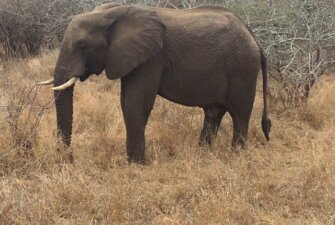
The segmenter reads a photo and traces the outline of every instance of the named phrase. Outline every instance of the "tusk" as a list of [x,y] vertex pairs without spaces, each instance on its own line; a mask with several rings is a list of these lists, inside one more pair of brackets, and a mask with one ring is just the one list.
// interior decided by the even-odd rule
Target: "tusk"
[[54,79],[50,79],[50,80],[39,82],[38,81],[37,85],[49,85],[54,83]]
[[76,82],[78,78],[76,77],[71,78],[69,81],[68,81],[62,85],[52,88],[52,90],[57,91],[64,90],[71,86]]

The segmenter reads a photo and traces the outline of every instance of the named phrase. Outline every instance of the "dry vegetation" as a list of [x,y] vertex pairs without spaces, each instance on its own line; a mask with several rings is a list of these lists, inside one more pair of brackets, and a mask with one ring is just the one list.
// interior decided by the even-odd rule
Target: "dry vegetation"
[[[55,136],[55,115],[50,88],[33,86],[36,81],[51,75],[57,52],[48,52],[36,58],[31,58],[18,62],[9,62],[1,75],[0,152],[0,225],[31,224],[325,224],[332,225],[335,221],[335,148],[335,100],[333,92],[335,85],[333,81],[319,82],[306,106],[284,110],[271,105],[271,117],[274,123],[271,142],[265,143],[260,126],[261,100],[258,94],[249,132],[249,148],[233,151],[230,146],[232,128],[229,117],[225,118],[217,139],[212,149],[197,147],[197,140],[202,124],[202,113],[200,109],[183,107],[158,98],[147,128],[147,166],[129,165],[125,159],[125,130],[119,104],[119,84],[108,80],[104,77],[96,77],[77,85],[75,96],[75,114],[73,143],[72,148],[75,159],[74,164],[64,163],[65,150],[57,146]],[[22,102],[22,91],[31,93],[29,98]],[[12,108],[7,108],[10,102],[15,103]]]
[[[329,17],[332,7],[320,7],[308,14],[312,0],[292,1],[292,7],[275,8],[283,1],[241,0],[214,1],[210,0],[201,3],[224,3],[239,12],[255,30],[270,57],[271,87],[270,117],[273,123],[271,141],[267,143],[261,131],[260,122],[262,110],[261,86],[259,86],[249,131],[248,149],[231,149],[232,124],[228,115],[224,119],[213,148],[198,147],[197,140],[202,126],[203,114],[201,109],[184,107],[158,97],[146,130],[147,144],[146,159],[148,165],[130,165],[126,162],[125,149],[125,129],[119,102],[119,82],[107,80],[105,76],[92,77],[86,82],[77,84],[75,94],[74,134],[71,149],[75,159],[73,164],[68,163],[68,149],[64,149],[56,138],[56,121],[53,94],[48,87],[36,87],[36,82],[52,76],[58,50],[38,51],[55,44],[53,38],[61,34],[69,14],[88,9],[100,1],[84,0],[56,0],[50,7],[44,3],[49,1],[35,0],[19,5],[26,0],[5,0],[0,3],[0,11],[13,14],[0,14],[0,26],[8,22],[21,24],[22,28],[9,39],[0,31],[0,41],[4,51],[0,51],[0,225],[55,224],[209,224],[312,224],[335,225],[335,75],[322,75],[334,62],[335,43],[334,18]],[[35,18],[48,12],[48,20],[36,20],[41,29],[47,26],[49,36],[24,35],[29,26],[36,25],[18,17],[20,10],[13,6],[26,7],[22,15]],[[132,3],[138,2],[167,7],[187,8],[199,3],[192,0],[133,1],[123,0]],[[304,101],[296,103],[294,99],[306,85],[312,87]],[[25,59],[4,59],[5,55],[22,54],[39,54]],[[317,6],[335,3],[329,0],[315,1]],[[305,3],[296,11],[290,11],[298,2]],[[62,12],[62,6],[71,3],[72,8]],[[14,45],[7,48],[11,38],[18,38]],[[34,45],[30,53],[29,46],[30,40],[36,40]],[[256,2],[263,2],[263,7],[252,7]],[[36,15],[33,8],[37,6],[41,8]],[[31,37],[25,42],[22,37]]]

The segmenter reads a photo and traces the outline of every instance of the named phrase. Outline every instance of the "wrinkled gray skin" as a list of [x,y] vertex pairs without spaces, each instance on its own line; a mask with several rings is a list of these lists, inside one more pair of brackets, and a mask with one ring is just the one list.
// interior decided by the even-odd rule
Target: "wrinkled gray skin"
[[[216,134],[222,118],[228,111],[233,121],[233,146],[239,144],[243,146],[246,140],[250,116],[253,106],[258,72],[262,68],[263,78],[263,90],[264,106],[262,122],[263,133],[269,141],[270,121],[267,116],[266,93],[267,84],[266,65],[266,59],[260,46],[249,29],[242,20],[231,12],[222,7],[216,6],[205,6],[187,10],[178,10],[132,6],[119,6],[115,4],[105,4],[90,12],[75,16],[67,28],[62,44],[55,71],[55,87],[63,84],[73,77],[79,77],[82,82],[93,74],[100,74],[104,69],[108,78],[112,80],[121,78],[121,105],[126,127],[127,135],[126,147],[129,162],[144,163],[145,141],[144,131],[157,94],[169,100],[183,105],[202,107],[205,115],[203,128],[199,140],[200,144],[211,143]],[[73,86],[63,91],[55,91],[55,96],[57,115],[57,127],[64,143],[70,146],[72,129],[73,99]]]

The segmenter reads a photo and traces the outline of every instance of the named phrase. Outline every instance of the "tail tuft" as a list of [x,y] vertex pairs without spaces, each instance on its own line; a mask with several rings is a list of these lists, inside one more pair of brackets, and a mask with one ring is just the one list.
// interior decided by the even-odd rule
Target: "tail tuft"
[[262,126],[262,129],[266,139],[268,141],[270,140],[269,135],[271,128],[271,120],[268,118],[267,117],[263,117],[261,122]]

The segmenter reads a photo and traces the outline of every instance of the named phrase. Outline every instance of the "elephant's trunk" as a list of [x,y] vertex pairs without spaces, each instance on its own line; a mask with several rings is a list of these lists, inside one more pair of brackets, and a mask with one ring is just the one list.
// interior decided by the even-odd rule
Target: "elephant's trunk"
[[55,91],[54,94],[56,107],[57,119],[57,128],[58,134],[62,139],[63,143],[69,146],[71,142],[72,127],[73,115],[73,86],[63,91]]
[[[62,139],[63,143],[69,146],[71,142],[72,127],[73,115],[73,95],[74,85],[64,90],[58,91],[54,91],[54,95],[56,108],[57,120],[57,128],[58,134]],[[54,79],[54,87],[59,86],[67,82],[69,78],[68,73],[68,66],[66,60],[66,55],[65,51],[61,49],[60,55],[59,55],[55,70]]]

